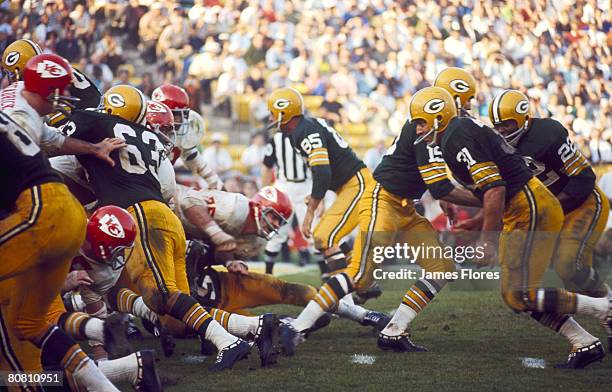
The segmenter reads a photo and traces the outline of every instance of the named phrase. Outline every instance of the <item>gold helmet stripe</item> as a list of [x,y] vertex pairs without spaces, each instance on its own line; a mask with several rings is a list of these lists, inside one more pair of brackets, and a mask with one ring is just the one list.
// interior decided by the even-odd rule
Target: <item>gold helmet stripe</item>
[[501,122],[500,104],[503,97],[506,93],[510,91],[510,90],[505,89],[507,90],[504,90],[495,97],[492,104],[492,112],[494,119],[494,124],[497,124]]

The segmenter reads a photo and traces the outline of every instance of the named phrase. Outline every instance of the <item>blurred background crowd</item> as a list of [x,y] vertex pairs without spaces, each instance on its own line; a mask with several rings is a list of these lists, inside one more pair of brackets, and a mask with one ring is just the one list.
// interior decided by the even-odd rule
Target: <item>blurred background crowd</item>
[[239,145],[233,144],[224,150],[232,130],[240,126],[252,135],[267,122],[266,96],[272,89],[292,84],[304,94],[308,110],[334,124],[371,168],[377,164],[392,136],[398,133],[407,117],[407,104],[415,91],[430,84],[439,71],[448,66],[464,67],[472,72],[479,84],[474,114],[486,117],[488,104],[498,89],[512,87],[528,93],[536,116],[553,116],[567,127],[585,155],[595,164],[612,162],[612,123],[610,93],[612,32],[609,0],[511,0],[507,1],[445,0],[183,0],[13,0],[0,4],[0,50],[17,37],[31,37],[47,51],[60,53],[87,74],[102,91],[115,84],[130,82],[148,94],[163,81],[184,86],[192,98],[192,107],[205,115],[210,130],[224,132],[209,135],[207,156],[221,173],[235,169],[257,176],[266,139],[257,135]]

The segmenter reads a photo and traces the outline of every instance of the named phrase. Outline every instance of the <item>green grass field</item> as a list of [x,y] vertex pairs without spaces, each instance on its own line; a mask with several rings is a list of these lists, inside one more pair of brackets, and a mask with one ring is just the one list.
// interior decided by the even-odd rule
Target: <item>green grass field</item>
[[[565,362],[569,347],[565,340],[526,317],[512,313],[503,303],[496,290],[465,290],[456,286],[446,289],[412,324],[412,340],[429,348],[430,352],[406,354],[383,352],[376,347],[376,337],[372,330],[347,320],[335,319],[330,326],[313,334],[307,341],[300,345],[294,358],[280,357],[279,364],[271,368],[260,369],[256,347],[248,359],[241,362],[231,371],[210,374],[205,368],[215,360],[199,356],[199,342],[191,340],[177,340],[177,350],[172,358],[159,360],[158,365],[168,391],[212,390],[216,391],[341,390],[358,389],[364,391],[416,390],[421,391],[542,391],[555,390],[612,391],[612,357],[581,371],[563,371],[552,368],[556,362]],[[396,308],[404,292],[402,285],[394,284],[394,287],[386,287],[383,296],[367,303],[368,308],[389,312]],[[271,306],[255,310],[297,315],[299,308],[291,306]],[[527,368],[522,365],[522,357],[540,358],[546,360],[546,368]],[[581,320],[587,329],[598,336],[605,343],[605,334],[601,326],[590,320]],[[318,284],[314,273],[289,276],[285,279],[307,283]],[[364,354],[374,358],[374,364],[358,364],[351,361],[355,354]],[[138,346],[158,348],[158,343],[152,338],[147,338]]]

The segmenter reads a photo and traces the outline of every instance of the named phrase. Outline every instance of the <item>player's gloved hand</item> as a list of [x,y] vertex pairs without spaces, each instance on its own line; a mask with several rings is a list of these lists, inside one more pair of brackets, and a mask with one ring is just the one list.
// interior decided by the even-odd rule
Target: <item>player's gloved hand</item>
[[240,260],[231,260],[226,263],[226,268],[227,268],[229,272],[242,274],[243,275],[248,275],[248,267],[246,263]]
[[204,228],[204,232],[208,235],[215,246],[217,252],[233,252],[237,246],[236,239],[232,236],[226,233],[220,228],[216,222],[210,221]]
[[126,146],[125,140],[118,138],[106,138],[98,143],[94,144],[94,150],[93,155],[102,160],[106,161],[109,165],[114,166],[115,164],[114,160],[110,158],[110,155],[114,150],[122,148]]
[[90,286],[93,282],[93,281],[85,270],[76,270],[70,272],[67,276],[61,291],[66,292],[71,291],[77,288],[82,285],[85,286]]

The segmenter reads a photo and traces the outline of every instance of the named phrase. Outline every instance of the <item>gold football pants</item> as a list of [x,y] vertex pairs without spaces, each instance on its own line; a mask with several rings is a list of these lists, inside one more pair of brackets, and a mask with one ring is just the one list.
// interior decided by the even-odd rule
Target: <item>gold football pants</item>
[[60,291],[68,272],[72,258],[76,255],[85,238],[86,216],[84,209],[62,183],[48,183],[25,190],[17,199],[15,212],[0,222],[0,253],[4,262],[0,264],[0,280],[15,278],[15,286],[10,295],[10,304],[5,315],[8,324],[18,338],[36,341],[46,333],[51,326],[45,318],[51,304]]
[[313,235],[316,248],[322,251],[339,246],[341,240],[346,236],[351,233],[358,223],[358,217],[359,213],[358,209],[359,201],[363,195],[366,189],[373,181],[372,175],[366,167],[359,171],[351,178],[336,192],[337,196],[334,202],[326,211],[314,230]]
[[499,247],[499,255],[502,272],[502,281],[501,286],[502,296],[508,306],[517,311],[526,311],[526,304],[534,302],[531,293],[541,286],[543,276],[551,261],[559,233],[563,225],[563,212],[560,204],[555,196],[537,178],[532,178],[509,202],[506,207],[503,219],[503,230],[500,236]]
[[216,307],[224,310],[228,312],[235,312],[242,313],[244,309],[267,305],[278,304],[287,304],[301,306],[306,306],[308,302],[316,296],[317,290],[312,286],[296,283],[287,282],[268,274],[263,274],[251,272],[247,275],[222,271],[216,271],[219,281],[220,294]]
[[589,197],[576,209],[565,215],[563,225],[553,260],[555,269],[559,276],[564,282],[565,286],[568,290],[601,296],[606,295],[607,291],[601,278],[593,268],[593,251],[606,226],[610,209],[610,206],[606,195],[596,186]]
[[[436,231],[428,220],[417,213],[411,200],[404,199],[389,192],[376,181],[372,181],[366,190],[359,204],[359,232],[354,245],[352,258],[346,270],[347,274],[352,278],[356,291],[366,288],[372,283],[372,272],[377,265],[373,258],[375,249],[405,243],[412,247],[434,247],[442,250]],[[451,272],[455,270],[453,261],[432,253],[415,261],[426,271],[439,272]]]

